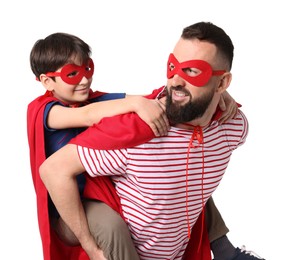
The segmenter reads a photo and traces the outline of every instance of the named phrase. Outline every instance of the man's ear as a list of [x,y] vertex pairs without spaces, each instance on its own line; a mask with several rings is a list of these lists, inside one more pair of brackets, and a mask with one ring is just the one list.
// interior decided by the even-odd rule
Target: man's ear
[[49,91],[53,91],[54,90],[53,85],[52,83],[54,82],[51,77],[47,77],[45,74],[41,74],[39,78],[42,84],[45,88],[45,89]]
[[218,88],[217,87],[216,92],[220,94],[224,92],[228,88],[230,84],[232,79],[232,75],[231,72],[226,72],[222,75],[222,79],[221,77]]

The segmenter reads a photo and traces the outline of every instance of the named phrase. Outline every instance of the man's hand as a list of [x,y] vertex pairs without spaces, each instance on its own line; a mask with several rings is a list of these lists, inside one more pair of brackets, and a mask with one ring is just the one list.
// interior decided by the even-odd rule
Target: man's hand
[[81,245],[82,247],[89,257],[90,260],[107,260],[104,256],[103,252],[96,244],[92,236],[84,242],[81,243]]

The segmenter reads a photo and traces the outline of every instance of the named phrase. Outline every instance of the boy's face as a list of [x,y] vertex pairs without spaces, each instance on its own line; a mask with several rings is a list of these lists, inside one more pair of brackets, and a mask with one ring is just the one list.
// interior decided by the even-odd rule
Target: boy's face
[[[94,67],[92,59],[85,63],[81,64],[76,60],[78,59],[73,59],[71,63],[65,65],[59,69],[55,72],[50,72],[45,75],[45,79],[46,88],[53,93],[53,96],[65,103],[71,104],[83,102],[87,100],[89,96],[90,88],[92,81],[92,76],[94,71]],[[55,77],[55,81],[51,78],[51,77]]]

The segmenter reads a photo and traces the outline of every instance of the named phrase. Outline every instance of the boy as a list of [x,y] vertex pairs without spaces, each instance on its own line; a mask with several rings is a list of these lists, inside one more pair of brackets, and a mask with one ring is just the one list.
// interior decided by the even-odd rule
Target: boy
[[[37,41],[31,50],[30,59],[31,68],[36,77],[47,90],[45,94],[37,98],[29,104],[27,118],[32,175],[37,197],[37,204],[39,224],[42,239],[44,254],[44,259],[88,259],[80,247],[67,247],[55,236],[54,231],[61,237],[61,231],[66,227],[59,219],[58,214],[42,183],[39,178],[38,167],[42,161],[68,142],[72,138],[82,131],[86,127],[98,122],[104,117],[129,112],[137,112],[151,127],[156,136],[166,134],[168,123],[161,106],[157,101],[138,96],[127,96],[123,93],[106,94],[98,91],[94,92],[90,89],[94,69],[93,62],[90,58],[91,51],[89,46],[76,36],[62,33],[55,33],[42,40]],[[82,195],[85,179],[82,174],[78,180],[79,190]],[[131,244],[131,250],[135,251],[132,243],[123,239],[127,249]],[[104,178],[103,181],[105,185],[111,186],[110,179]],[[114,200],[108,196],[107,200]]]

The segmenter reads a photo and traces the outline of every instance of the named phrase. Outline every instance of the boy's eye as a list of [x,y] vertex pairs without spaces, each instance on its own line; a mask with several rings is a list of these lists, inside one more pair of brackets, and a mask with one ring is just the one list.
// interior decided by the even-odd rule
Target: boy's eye
[[71,78],[77,76],[78,72],[79,71],[74,71],[70,73],[66,76],[69,78]]

